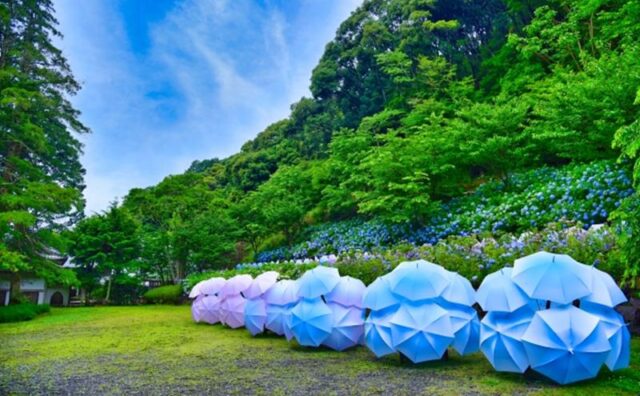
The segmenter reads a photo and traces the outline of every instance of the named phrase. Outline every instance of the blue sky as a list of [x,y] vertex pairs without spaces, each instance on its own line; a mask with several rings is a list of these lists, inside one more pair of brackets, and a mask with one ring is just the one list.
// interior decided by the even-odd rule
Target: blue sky
[[238,151],[243,143],[252,138],[269,124],[288,116],[290,104],[308,94],[309,77],[327,42],[331,40],[339,24],[360,4],[362,0],[54,0],[56,13],[64,39],[59,43],[83,89],[72,101],[82,113],[82,121],[92,129],[92,134],[82,137],[85,147],[82,161],[86,171],[87,214],[105,209],[110,201],[125,195],[130,188],[153,185],[167,175],[183,172],[193,160],[228,156]]

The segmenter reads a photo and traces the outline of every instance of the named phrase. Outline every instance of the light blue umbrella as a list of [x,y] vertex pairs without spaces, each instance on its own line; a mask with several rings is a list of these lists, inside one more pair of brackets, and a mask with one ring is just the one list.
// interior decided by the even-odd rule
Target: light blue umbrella
[[244,307],[244,321],[246,329],[254,336],[264,332],[267,317],[266,304],[264,300],[260,298],[247,300]]
[[569,304],[575,300],[588,296],[591,292],[593,274],[590,267],[579,263],[567,255],[555,254],[542,251],[516,260],[512,274],[512,279],[530,298],[550,301],[562,304]]
[[293,305],[288,305],[282,306],[280,305],[266,304],[266,313],[265,328],[271,331],[276,334],[281,336],[285,335],[285,329],[284,329],[290,310]]
[[396,313],[396,308],[393,307],[378,311],[371,311],[364,324],[364,332],[365,344],[378,358],[395,352],[393,345],[390,319]]
[[536,312],[527,330],[522,338],[531,367],[538,372],[561,384],[565,384],[596,377],[602,365],[606,360],[611,350],[611,346],[606,336],[605,328],[597,317],[571,305],[564,306]]
[[529,361],[523,344],[521,338],[527,329],[535,312],[529,306],[525,306],[513,312],[490,312],[482,319],[480,329],[480,349],[496,371],[523,373],[529,367]]
[[363,336],[364,330],[364,312],[361,308],[353,307],[346,307],[337,303],[328,303],[327,306],[331,309],[332,313],[333,324],[331,334],[324,340],[322,344],[335,350],[341,351],[359,344]]
[[471,284],[470,281],[457,273],[453,272],[449,272],[449,276],[450,278],[449,283],[442,293],[440,297],[445,300],[452,303],[470,306],[475,303],[475,297],[476,293]]
[[297,282],[292,280],[281,280],[276,283],[264,293],[263,297],[267,304],[274,305],[278,305],[282,306],[295,303],[299,300]]
[[372,310],[381,310],[396,306],[400,303],[400,299],[391,292],[391,287],[388,279],[388,275],[380,276],[372,283],[368,286],[364,293],[363,300],[363,306]]
[[298,281],[298,297],[310,299],[325,295],[332,291],[340,281],[340,276],[338,270],[334,268],[322,266],[318,266],[304,273]]
[[295,338],[300,345],[317,347],[323,343],[332,332],[332,311],[320,298],[310,299],[305,298],[298,302],[291,310],[290,327]]
[[366,287],[361,280],[347,276],[345,276],[340,278],[338,284],[334,287],[332,291],[325,295],[326,302],[333,302],[338,303],[346,307],[355,307],[362,308],[363,297]]
[[605,362],[609,369],[613,371],[628,367],[630,362],[630,332],[622,316],[613,309],[602,305],[588,302],[581,302],[581,309],[598,317],[604,327],[606,335],[612,348]]
[[479,351],[480,322],[476,311],[472,306],[451,303],[446,301],[438,301],[438,305],[447,311],[449,315],[454,334],[454,341],[452,346],[462,355],[466,355]]
[[389,283],[391,287],[391,291],[395,294],[410,301],[417,301],[435,298],[441,295],[441,294],[449,284],[450,278],[448,272],[438,265],[422,260],[416,260],[418,261],[404,262],[399,265],[392,272],[388,274]]
[[284,317],[285,319],[283,325],[283,332],[286,339],[289,343],[294,337],[294,334],[292,328],[292,316],[291,311],[295,305],[292,305],[291,308],[286,311],[285,310]]
[[511,278],[513,269],[511,268],[503,268],[500,270],[492,273],[486,276],[482,282],[475,295],[475,299],[484,311],[497,312],[513,312],[522,307],[529,304],[531,300],[525,293],[525,292],[516,285]]
[[592,266],[590,269],[592,273],[592,282],[591,293],[583,298],[582,301],[603,305],[612,308],[627,301],[626,297],[610,275]]
[[432,302],[412,303],[407,302],[402,304],[398,310],[391,318],[391,326],[393,347],[415,363],[440,359],[454,339],[454,333],[449,314],[437,304]]

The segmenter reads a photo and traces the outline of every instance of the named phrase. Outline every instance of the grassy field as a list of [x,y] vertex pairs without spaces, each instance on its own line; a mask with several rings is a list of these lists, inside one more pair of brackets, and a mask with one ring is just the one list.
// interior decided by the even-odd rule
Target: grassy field
[[290,345],[282,338],[271,336],[251,337],[247,331],[192,323],[188,306],[143,306],[139,307],[120,307],[57,309],[30,322],[0,325],[0,394],[233,394],[237,393],[260,394],[417,394],[591,394],[595,395],[636,394],[640,391],[640,339],[633,339],[632,368],[611,374],[605,367],[597,379],[570,386],[559,387],[535,375],[522,376],[495,372],[480,353],[462,358],[453,353],[449,361],[413,365],[400,362],[397,356],[377,360],[365,347],[340,353],[325,349],[308,349]]

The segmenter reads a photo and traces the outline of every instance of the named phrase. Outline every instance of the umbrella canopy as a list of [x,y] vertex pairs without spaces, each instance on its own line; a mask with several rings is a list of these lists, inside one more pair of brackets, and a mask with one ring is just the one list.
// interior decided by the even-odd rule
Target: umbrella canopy
[[534,370],[561,384],[565,384],[596,377],[602,365],[606,360],[611,350],[604,327],[598,317],[581,310],[571,305],[536,312],[527,330],[522,338],[531,366]]
[[364,334],[364,312],[361,308],[353,307],[346,307],[337,303],[328,303],[327,306],[331,309],[332,313],[333,327],[330,335],[324,340],[322,344],[335,350],[341,351],[359,344]]
[[449,283],[442,293],[440,297],[445,300],[452,303],[470,306],[475,303],[475,297],[476,293],[471,284],[470,281],[457,273],[453,272],[449,272]]
[[196,298],[203,293],[200,292],[200,290],[201,284],[205,281],[201,281],[192,287],[192,289],[191,289],[188,297],[191,298]]
[[295,303],[299,300],[297,282],[292,280],[281,280],[277,282],[270,288],[266,291],[263,297],[268,304],[273,305],[280,305],[282,306]]
[[438,305],[447,311],[449,315],[454,334],[454,338],[453,347],[462,355],[466,355],[479,351],[480,322],[476,311],[473,307],[466,305],[455,304],[444,301],[439,301]]
[[447,312],[434,302],[425,302],[421,303],[403,303],[391,319],[392,340],[394,348],[415,363],[440,359],[454,339],[454,333],[450,318]]
[[226,297],[236,295],[238,295],[247,289],[251,285],[252,281],[252,277],[249,275],[243,274],[245,275],[237,275],[227,280],[223,287],[220,289],[219,295]]
[[195,322],[200,322],[202,319],[204,311],[204,305],[202,301],[204,297],[205,296],[199,295],[197,295],[197,296],[193,302],[191,307],[192,317]]
[[291,310],[290,327],[295,338],[300,345],[317,347],[322,344],[331,333],[333,321],[331,309],[319,298],[313,299],[303,299],[294,306]]
[[523,373],[529,367],[529,362],[524,345],[521,340],[522,336],[527,329],[535,312],[529,306],[525,306],[513,312],[490,312],[485,316],[481,322],[480,331],[480,349],[492,365],[496,371]]
[[392,339],[390,319],[395,314],[396,308],[389,308],[389,309],[378,311],[372,311],[366,319],[364,326],[364,332],[365,344],[378,358],[395,352]]
[[211,324],[215,324],[220,322],[220,308],[221,300],[218,296],[214,295],[201,295],[202,301],[203,312],[201,317],[201,321]]
[[395,294],[410,301],[417,301],[434,298],[438,297],[445,289],[449,284],[450,276],[448,272],[438,265],[421,260],[409,262],[403,262],[389,274],[389,283],[391,287],[391,291]]
[[318,266],[304,273],[302,277],[298,281],[298,296],[302,298],[312,299],[329,293],[336,287],[340,280],[340,276],[337,269],[323,266]]
[[283,306],[279,305],[266,304],[266,313],[265,328],[271,331],[276,334],[281,336],[285,335],[285,328],[287,319],[289,315],[290,310],[293,305],[287,305]]
[[364,293],[363,300],[363,307],[375,310],[381,310],[395,306],[397,306],[400,302],[398,297],[391,292],[391,287],[388,280],[388,276],[386,275],[378,278],[368,286]]
[[595,303],[613,308],[619,304],[624,303],[628,300],[610,275],[592,266],[590,269],[592,273],[592,282],[591,293],[582,299],[582,301],[586,301],[591,303]]
[[221,303],[221,307],[223,323],[232,328],[239,328],[244,326],[244,308],[246,301],[241,295],[233,295],[228,297]]
[[264,332],[267,317],[266,304],[262,298],[246,300],[244,308],[244,323],[247,330],[254,336],[260,333]]
[[597,304],[586,302],[581,302],[581,309],[598,317],[604,327],[606,335],[612,348],[605,362],[608,367],[612,371],[628,367],[630,362],[630,332],[622,316],[613,309]]
[[244,292],[243,290],[243,295],[248,299],[253,299],[258,297],[263,294],[276,283],[279,276],[278,272],[274,271],[267,271],[257,276],[253,280],[248,288]]
[[362,308],[363,297],[366,287],[362,281],[348,276],[340,277],[338,284],[334,287],[332,291],[325,295],[325,300],[328,302],[333,302],[338,303],[346,307],[355,307]]
[[512,274],[513,281],[531,298],[551,301],[562,304],[569,304],[575,300],[588,296],[591,292],[593,273],[590,267],[579,263],[567,255],[554,254],[542,251],[516,260]]
[[200,294],[210,295],[214,295],[218,294],[227,281],[221,277],[214,277],[216,278],[211,278],[200,283],[197,285],[200,285],[199,290]]
[[501,312],[513,312],[522,307],[530,303],[530,299],[511,279],[513,268],[503,268],[486,276],[475,295],[475,299],[484,311]]

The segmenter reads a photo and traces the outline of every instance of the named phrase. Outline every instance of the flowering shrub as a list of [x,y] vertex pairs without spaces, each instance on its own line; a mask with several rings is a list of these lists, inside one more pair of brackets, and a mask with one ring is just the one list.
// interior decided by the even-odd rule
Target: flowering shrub
[[477,286],[486,275],[505,266],[511,266],[517,258],[542,250],[558,253],[568,254],[582,263],[597,266],[619,280],[623,274],[624,270],[615,235],[607,225],[595,225],[586,230],[581,226],[569,226],[565,223],[553,223],[543,230],[536,232],[525,232],[519,235],[505,233],[497,237],[488,234],[462,236],[458,235],[450,236],[432,245],[428,244],[418,246],[408,243],[403,243],[387,249],[377,249],[372,252],[357,251],[339,256],[325,256],[318,259],[311,259],[280,262],[241,264],[232,270],[193,275],[187,279],[186,287],[189,288],[199,281],[215,276],[221,276],[228,278],[239,273],[247,273],[255,276],[263,272],[273,270],[278,271],[283,278],[296,279],[306,271],[320,263],[337,267],[341,274],[355,277],[367,284],[396,267],[400,262],[419,259],[424,259],[441,265],[449,270],[458,272]]
[[406,225],[395,225],[389,226],[377,221],[354,220],[320,225],[308,228],[303,237],[304,241],[289,249],[283,248],[262,252],[255,258],[260,262],[301,258],[332,253],[341,254],[357,250],[368,251],[406,241],[414,245],[435,244],[441,239],[454,235],[463,236],[485,232],[520,232],[537,229],[553,222],[582,223],[585,227],[606,221],[610,213],[618,207],[624,199],[633,193],[631,181],[627,170],[610,161],[598,161],[587,164],[571,165],[560,168],[542,168],[513,175],[507,182],[493,181],[483,184],[471,194],[454,199],[442,205],[425,226],[415,229]]

